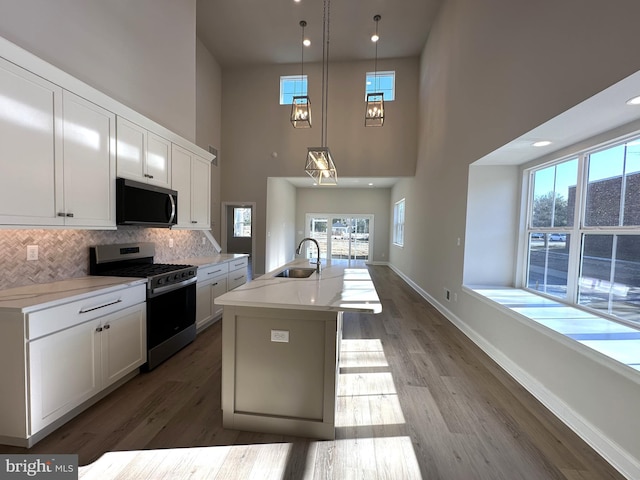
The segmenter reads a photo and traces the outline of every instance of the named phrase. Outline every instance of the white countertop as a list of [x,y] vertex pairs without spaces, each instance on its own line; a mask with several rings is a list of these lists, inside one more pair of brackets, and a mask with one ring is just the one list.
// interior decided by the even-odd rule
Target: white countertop
[[0,291],[0,310],[20,310],[26,313],[89,297],[99,293],[107,293],[127,287],[146,283],[146,279],[127,277],[93,276],[86,276],[48,283],[23,286]]
[[314,272],[309,278],[282,278],[273,276],[288,267],[315,267],[306,259],[288,263],[215,299],[216,304],[225,305],[306,310],[333,311],[350,311],[380,313],[382,308],[377,292],[366,268],[351,268],[340,265],[334,265],[323,263],[321,273]]
[[194,265],[192,266],[202,267],[224,263],[235,260],[239,258],[248,257],[248,254],[236,254],[232,253],[226,254],[222,253],[216,255],[200,257],[192,257],[183,259],[173,260],[167,263],[175,264]]

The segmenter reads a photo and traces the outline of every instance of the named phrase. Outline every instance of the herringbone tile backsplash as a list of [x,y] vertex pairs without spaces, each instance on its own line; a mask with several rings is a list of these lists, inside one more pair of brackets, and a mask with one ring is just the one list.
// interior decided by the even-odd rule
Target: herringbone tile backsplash
[[[216,251],[207,239],[205,245],[201,244],[204,233],[196,231],[188,231],[134,227],[119,227],[117,231],[81,230],[0,230],[0,290],[24,285],[49,282],[88,275],[89,263],[89,247],[100,244],[127,243],[143,241],[156,243],[155,263],[167,263],[190,257],[212,255]],[[35,261],[26,261],[27,245],[39,245],[39,259]],[[169,239],[174,240],[174,248],[169,248]]]

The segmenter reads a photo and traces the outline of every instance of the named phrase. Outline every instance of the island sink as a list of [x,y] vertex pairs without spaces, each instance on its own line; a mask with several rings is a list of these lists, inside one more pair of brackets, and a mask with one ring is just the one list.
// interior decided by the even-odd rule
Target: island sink
[[282,271],[275,275],[275,277],[292,278],[307,278],[311,276],[316,270],[315,268],[304,268],[300,267],[298,268],[288,268]]

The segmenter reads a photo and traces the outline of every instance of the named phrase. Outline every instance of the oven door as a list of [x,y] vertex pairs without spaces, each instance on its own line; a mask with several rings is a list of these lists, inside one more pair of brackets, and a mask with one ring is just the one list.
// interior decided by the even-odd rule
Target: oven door
[[194,326],[196,313],[196,284],[192,283],[188,285],[179,287],[178,288],[147,299],[147,347],[149,351],[188,328]]

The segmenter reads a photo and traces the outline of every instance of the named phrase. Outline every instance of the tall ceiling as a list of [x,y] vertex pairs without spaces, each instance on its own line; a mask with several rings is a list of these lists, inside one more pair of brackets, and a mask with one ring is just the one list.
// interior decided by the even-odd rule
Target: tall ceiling
[[[305,35],[313,42],[304,52],[305,62],[318,62],[322,60],[323,0],[223,0],[197,0],[197,35],[223,68],[253,65],[296,63],[301,61],[301,19],[306,21]],[[378,27],[380,38],[378,46],[378,58],[394,58],[418,56],[425,44],[431,26],[443,0],[334,0],[329,3],[330,9],[329,23],[330,31],[329,56],[331,61],[351,61],[375,58],[375,47],[370,38],[375,30],[374,14],[382,15]]]

